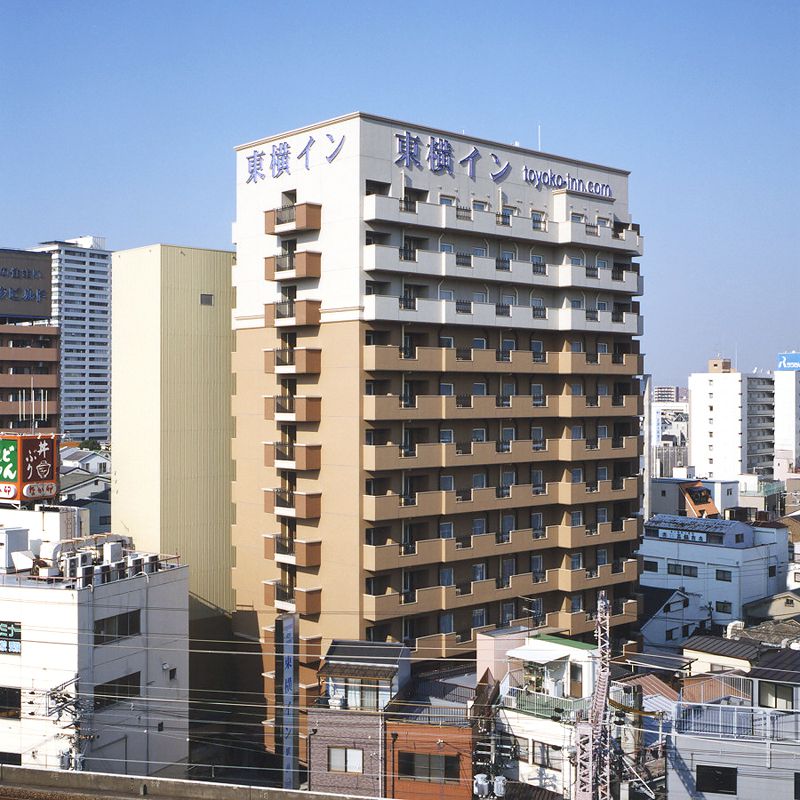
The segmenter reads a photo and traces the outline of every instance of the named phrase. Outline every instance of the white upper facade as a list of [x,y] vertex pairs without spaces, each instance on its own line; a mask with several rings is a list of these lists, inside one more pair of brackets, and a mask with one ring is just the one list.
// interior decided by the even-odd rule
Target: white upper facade
[[782,480],[791,472],[800,468],[800,369],[779,368],[774,373],[775,452],[775,479]]
[[44,243],[32,249],[37,252],[49,252],[52,257],[52,320],[61,329],[60,398],[61,429],[69,438],[110,440],[111,342],[111,251],[105,249],[105,237],[85,236],[67,240]]
[[[462,280],[481,278],[489,285],[520,283],[509,291],[513,326],[577,330],[586,325],[584,309],[599,309],[599,322],[611,325],[611,304],[603,306],[603,291],[641,294],[641,278],[627,272],[624,283],[610,280],[614,254],[640,255],[644,242],[631,222],[627,201],[627,172],[368,115],[355,114],[248,144],[237,149],[237,218],[232,235],[237,246],[235,327],[262,326],[264,304],[281,300],[277,284],[264,280],[264,258],[275,255],[273,237],[264,237],[264,211],[294,204],[313,203],[322,205],[322,229],[297,235],[297,250],[323,251],[325,263],[318,287],[308,290],[298,287],[297,299],[322,299],[322,322],[343,319],[402,319],[395,296],[402,296],[404,283],[421,276],[435,278],[441,292],[419,300],[416,321],[445,322],[455,317],[454,299]],[[509,269],[498,275],[494,260],[472,250],[473,260],[468,268],[456,263],[459,229],[473,242],[476,234],[497,237],[499,213],[515,239],[508,252]],[[367,238],[368,223],[404,221],[429,230],[424,244]],[[530,263],[538,251],[545,262],[558,264],[542,282],[541,296],[530,296]],[[477,325],[509,324],[508,316],[496,321],[494,304],[474,302],[471,311]],[[395,273],[384,296],[367,292],[372,269]],[[608,266],[608,274],[587,283],[584,269],[575,269],[578,260],[593,265],[596,257]],[[628,333],[640,334],[641,319],[628,312],[616,323]],[[414,263],[403,260],[397,250],[405,246],[420,250]],[[532,317],[531,305],[540,303],[553,311],[544,319]],[[398,202],[405,197],[414,197],[413,215]],[[567,290],[584,282],[585,291]]]

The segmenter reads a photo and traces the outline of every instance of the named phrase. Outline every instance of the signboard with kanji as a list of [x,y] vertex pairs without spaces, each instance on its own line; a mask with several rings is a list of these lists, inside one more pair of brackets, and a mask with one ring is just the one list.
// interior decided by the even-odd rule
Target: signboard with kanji
[[55,435],[0,434],[0,500],[9,500],[23,502],[55,497],[58,493],[58,441]]

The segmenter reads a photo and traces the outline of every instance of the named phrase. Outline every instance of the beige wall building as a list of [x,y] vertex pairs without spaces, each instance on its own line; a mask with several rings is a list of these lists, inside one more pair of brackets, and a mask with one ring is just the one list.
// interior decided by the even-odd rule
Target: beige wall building
[[261,639],[264,651],[267,747],[274,746],[274,646],[270,627],[276,613],[293,610],[300,614],[301,698],[310,699],[316,690],[315,661],[333,638],[405,641],[416,660],[463,656],[476,650],[476,633],[518,622],[591,637],[598,589],[607,589],[618,634],[636,618],[637,542],[640,532],[639,430],[642,320],[636,299],[643,291],[637,262],[644,243],[627,207],[627,172],[360,113],[243,145],[238,151],[234,330],[234,584],[240,635]]
[[230,329],[232,252],[163,245],[155,245],[113,253],[113,348],[112,531],[132,536],[137,547],[155,552],[179,554],[190,567],[191,620],[230,614],[233,607],[230,573],[232,562],[230,535],[232,512],[229,487],[233,471],[230,455],[231,334]]

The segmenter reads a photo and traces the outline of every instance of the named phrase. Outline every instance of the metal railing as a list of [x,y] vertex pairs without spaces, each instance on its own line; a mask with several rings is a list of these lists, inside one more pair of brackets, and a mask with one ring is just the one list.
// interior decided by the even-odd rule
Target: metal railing
[[496,355],[496,362],[511,362],[511,349],[498,349],[495,351]]
[[276,489],[274,492],[274,496],[275,506],[285,508],[294,508],[294,491],[286,489]]
[[546,231],[546,221],[539,219],[532,219],[532,226],[533,230],[540,231]]
[[275,366],[292,366],[296,364],[295,350],[292,348],[282,348],[274,351],[274,360]]
[[546,264],[534,263],[532,265],[532,273],[535,275],[547,275],[547,269]]
[[276,224],[285,224],[293,222],[296,220],[296,207],[294,204],[285,206],[276,210]]
[[501,271],[510,271],[511,266],[509,258],[495,258],[495,266],[496,270]]
[[405,212],[416,213],[417,207],[417,202],[412,198],[408,197],[399,198],[399,204],[400,210]]
[[295,258],[293,254],[285,254],[287,255],[282,255],[275,258],[275,272],[289,271],[295,269]]
[[547,310],[545,307],[537,306],[532,306],[531,310],[532,312],[532,317],[535,319],[547,319]]
[[413,297],[402,296],[398,298],[399,308],[406,310],[416,310],[417,306],[417,299]]
[[472,314],[472,302],[470,301],[456,300],[456,313]]
[[624,320],[624,312],[620,311],[612,311],[611,318],[612,322],[622,323]]
[[417,249],[405,246],[398,248],[399,255],[400,261],[413,262],[417,261]]
[[277,601],[295,603],[295,588],[288,585],[280,583],[275,583],[275,598]]
[[586,309],[585,313],[585,317],[587,321],[598,321],[599,317],[597,309]]
[[511,408],[511,395],[503,394],[496,396],[496,408]]
[[460,395],[456,395],[456,408],[472,408],[472,396],[467,394],[462,394]]
[[511,317],[510,305],[501,303],[495,305],[496,311],[496,315],[502,317]]
[[456,205],[456,218],[459,220],[472,220],[472,213],[471,208]]
[[468,267],[472,267],[472,255],[469,253],[457,252],[455,255],[455,260],[456,266]]
[[280,461],[295,461],[295,445],[292,443],[278,443],[275,447],[275,460]]
[[295,399],[293,396],[285,395],[280,395],[275,397],[275,413],[294,413],[295,409]]
[[276,319],[287,319],[295,316],[295,305],[294,301],[283,301],[275,304],[275,315]]
[[679,703],[676,707],[676,715],[674,723],[676,732],[683,734],[702,735],[721,738],[773,740],[800,742],[800,712],[793,710],[775,710],[744,705],[700,704]]
[[612,353],[612,364],[624,364],[624,358],[625,354],[621,353]]
[[511,226],[511,213],[499,212],[495,214],[496,220],[496,224],[500,226]]
[[557,717],[566,720],[574,719],[578,720],[587,718],[591,702],[591,697],[577,699],[575,698],[556,697],[552,695],[539,692],[531,691],[523,687],[509,687],[508,691],[503,697],[503,706],[525,713],[544,718],[550,718]]
[[599,234],[599,229],[597,224],[587,223],[585,227],[587,235],[598,236]]
[[472,348],[456,348],[456,361],[472,361]]
[[586,265],[585,269],[585,273],[587,278],[598,278],[599,273],[597,266],[591,265]]
[[274,549],[276,554],[285,555],[295,555],[295,543],[292,539],[281,537],[276,537],[274,540]]

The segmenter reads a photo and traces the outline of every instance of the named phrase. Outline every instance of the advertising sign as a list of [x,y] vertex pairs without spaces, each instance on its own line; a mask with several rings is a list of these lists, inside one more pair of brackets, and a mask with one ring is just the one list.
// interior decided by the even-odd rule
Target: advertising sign
[[0,316],[16,318],[45,319],[51,316],[51,254],[0,249]]
[[277,616],[275,631],[276,663],[276,719],[276,736],[282,758],[283,789],[299,789],[298,752],[299,739],[298,718],[298,674],[299,666],[297,658],[298,646],[298,619],[296,613]]
[[800,371],[800,353],[796,352],[790,353],[782,353],[777,356],[777,365],[776,369],[780,371]]
[[8,654],[21,655],[21,623],[17,622],[0,621],[0,654]]
[[30,501],[54,497],[58,495],[57,437],[53,435],[17,435],[5,434],[0,437],[0,500],[11,500],[19,502]]

